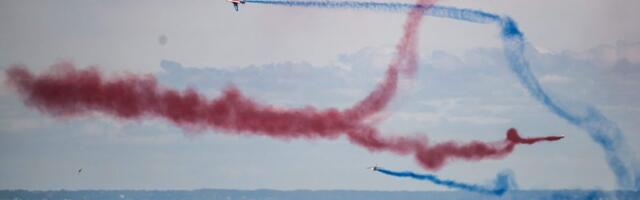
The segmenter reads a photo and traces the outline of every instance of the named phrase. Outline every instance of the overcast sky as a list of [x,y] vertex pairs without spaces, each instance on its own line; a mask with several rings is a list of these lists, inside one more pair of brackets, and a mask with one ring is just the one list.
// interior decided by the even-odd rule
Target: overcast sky
[[[175,88],[195,87],[210,97],[216,97],[220,88],[233,83],[254,99],[270,104],[288,106],[347,107],[365,96],[382,77],[384,68],[393,54],[393,46],[399,39],[405,15],[364,11],[288,8],[251,4],[242,5],[238,13],[224,0],[137,0],[76,0],[58,1],[0,0],[0,69],[17,62],[39,71],[61,59],[70,60],[80,66],[96,65],[106,72],[154,73],[163,86]],[[299,140],[283,141],[263,137],[235,136],[213,130],[195,135],[160,119],[124,121],[97,114],[82,118],[56,119],[23,105],[16,93],[2,84],[0,95],[0,188],[51,189],[167,189],[224,188],[415,190],[436,190],[443,189],[427,183],[392,178],[372,173],[363,168],[375,164],[395,169],[421,170],[412,158],[383,153],[372,153],[351,144],[345,139],[310,141]],[[519,147],[506,159],[477,162],[456,161],[436,173],[444,177],[477,183],[489,180],[499,171],[506,168],[513,169],[520,187],[527,189],[566,188],[613,188],[615,184],[600,148],[591,141],[584,132],[566,123],[532,100],[506,67],[496,26],[472,24],[428,17],[420,29],[420,70],[416,80],[398,96],[389,112],[390,116],[381,126],[383,130],[399,134],[424,134],[433,140],[500,140],[507,128],[516,127],[525,135],[536,136],[563,133],[569,136],[561,142]],[[478,9],[513,17],[531,44],[527,51],[534,73],[551,93],[597,106],[622,128],[631,146],[638,146],[640,125],[640,27],[636,22],[640,17],[640,1],[600,0],[531,1],[527,0],[460,1],[450,0],[441,4]],[[82,175],[75,174],[77,168],[85,168]]]

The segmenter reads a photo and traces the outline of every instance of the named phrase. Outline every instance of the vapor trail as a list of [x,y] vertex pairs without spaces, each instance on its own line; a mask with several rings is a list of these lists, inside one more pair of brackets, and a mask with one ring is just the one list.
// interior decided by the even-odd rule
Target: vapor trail
[[605,152],[605,157],[609,166],[616,177],[617,185],[623,189],[629,189],[640,190],[640,181],[639,166],[633,166],[636,162],[627,145],[624,141],[624,136],[616,123],[608,119],[596,108],[590,105],[582,106],[578,103],[568,102],[561,104],[557,97],[554,97],[545,92],[537,79],[533,74],[530,69],[528,60],[524,56],[524,37],[517,27],[516,23],[507,17],[502,23],[502,37],[504,44],[504,50],[508,61],[512,70],[516,75],[522,84],[534,98],[544,105],[553,113],[570,123],[585,130],[589,135]]
[[[23,66],[14,66],[6,71],[9,84],[15,88],[24,99],[25,104],[55,116],[72,116],[85,115],[97,112],[123,119],[139,119],[149,117],[163,118],[181,127],[221,130],[229,134],[241,134],[262,135],[280,139],[317,139],[321,138],[334,139],[344,135],[353,143],[366,148],[371,151],[380,151],[391,152],[402,155],[412,155],[424,169],[437,170],[451,160],[476,160],[501,158],[511,153],[516,145],[558,140],[562,137],[521,138],[514,128],[509,130],[505,140],[487,143],[476,141],[463,144],[452,142],[429,144],[426,137],[392,136],[382,136],[372,125],[363,123],[363,119],[384,106],[380,95],[371,95],[351,108],[340,110],[333,108],[320,110],[310,106],[299,108],[278,108],[256,102],[246,97],[238,90],[232,87],[226,89],[219,98],[209,99],[191,88],[181,91],[160,87],[152,76],[125,75],[106,78],[95,68],[77,69],[68,63],[58,63],[48,71],[38,75],[33,74]],[[395,73],[389,73],[392,80]]]
[[444,186],[453,189],[459,189],[464,191],[480,193],[492,195],[501,196],[507,192],[507,191],[516,187],[516,183],[511,171],[504,171],[497,174],[496,178],[493,182],[493,185],[483,185],[464,183],[453,180],[447,179],[442,179],[432,174],[420,174],[409,171],[394,171],[377,167],[376,171],[381,172],[380,173],[396,177],[410,178],[415,180],[428,181],[438,185]]
[[[536,100],[543,104],[548,110],[570,123],[585,130],[591,138],[595,142],[604,150],[606,159],[609,166],[616,178],[617,184],[621,189],[629,189],[640,190],[640,165],[631,152],[620,129],[615,122],[608,119],[596,108],[590,105],[582,106],[574,102],[568,102],[561,104],[557,97],[547,94],[530,69],[529,62],[524,55],[525,40],[524,35],[518,28],[516,22],[508,16],[501,16],[479,10],[458,8],[433,5],[425,14],[431,16],[485,24],[492,23],[498,25],[501,30],[501,37],[505,54],[510,67],[520,82]],[[284,0],[247,0],[247,2],[295,7],[335,8],[344,9],[369,10],[393,12],[405,12],[419,5],[414,4],[347,1],[316,1],[294,0],[290,1]]]
[[[414,8],[426,7],[421,3],[393,3],[377,2],[355,1],[324,1],[320,0],[316,1],[312,0],[246,0],[247,3],[254,3],[275,5],[279,6],[296,7],[322,8],[337,9],[367,10],[391,12],[407,12]],[[477,10],[469,9],[462,9],[453,7],[433,5],[429,5],[429,9],[425,10],[424,14],[431,16],[438,17],[469,21],[476,23],[493,23],[500,20],[501,17],[497,15]]]

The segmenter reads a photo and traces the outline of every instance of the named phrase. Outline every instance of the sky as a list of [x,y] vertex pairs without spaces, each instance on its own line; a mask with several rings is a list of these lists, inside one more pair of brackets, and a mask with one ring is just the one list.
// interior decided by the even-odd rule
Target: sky
[[[385,68],[393,55],[393,47],[400,37],[405,15],[381,12],[292,8],[245,4],[236,13],[228,2],[207,0],[177,1],[72,0],[64,1],[1,0],[0,6],[0,70],[19,62],[36,71],[42,71],[57,61],[68,60],[80,66],[97,66],[106,73],[149,73],[155,75],[163,86],[182,89],[192,86],[213,99],[228,84],[236,85],[248,96],[269,104],[296,107],[308,105],[345,108],[363,98],[383,77]],[[351,189],[374,190],[442,190],[434,185],[372,174],[364,168],[376,164],[394,169],[422,170],[412,158],[385,153],[373,153],[352,145],[344,138],[332,140],[279,140],[258,136],[237,136],[214,130],[196,132],[182,129],[162,119],[126,121],[99,114],[61,119],[52,117],[24,105],[17,93],[3,83],[0,91],[0,189],[187,189],[210,188],[248,189]],[[505,159],[476,162],[455,161],[436,172],[438,176],[478,183],[489,180],[505,167],[513,170],[521,189],[614,189],[615,181],[603,158],[603,152],[585,133],[552,114],[531,98],[507,67],[496,27],[427,17],[420,30],[420,63],[415,81],[402,84],[402,90],[386,113],[388,119],[379,126],[390,134],[424,134],[431,140],[489,141],[500,140],[508,128],[517,127],[523,135],[534,136],[564,134],[568,137],[559,142],[520,146]],[[449,1],[440,4],[479,9],[513,17],[529,41],[526,52],[534,73],[549,92],[595,105],[620,126],[635,154],[639,154],[640,105],[640,27],[633,20],[640,18],[640,1],[607,1]],[[80,176],[75,172],[80,168],[85,170]]]

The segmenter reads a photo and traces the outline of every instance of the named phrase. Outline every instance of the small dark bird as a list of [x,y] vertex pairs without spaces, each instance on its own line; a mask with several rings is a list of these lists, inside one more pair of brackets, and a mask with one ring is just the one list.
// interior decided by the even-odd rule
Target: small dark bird
[[83,169],[81,168],[79,169],[78,169],[77,173],[81,173]]

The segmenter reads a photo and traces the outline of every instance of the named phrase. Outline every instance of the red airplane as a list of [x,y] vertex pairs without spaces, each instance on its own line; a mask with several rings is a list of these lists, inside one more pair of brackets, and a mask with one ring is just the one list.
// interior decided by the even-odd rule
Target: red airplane
[[247,2],[244,0],[227,0],[227,1],[232,3],[235,9],[235,11],[239,11],[239,4],[244,4]]

